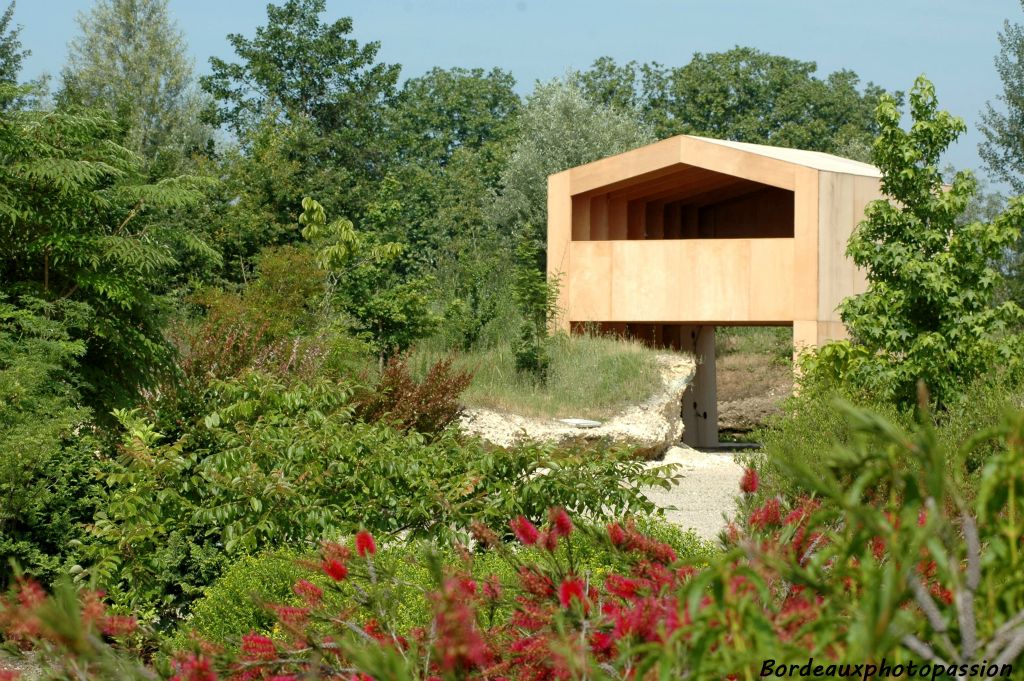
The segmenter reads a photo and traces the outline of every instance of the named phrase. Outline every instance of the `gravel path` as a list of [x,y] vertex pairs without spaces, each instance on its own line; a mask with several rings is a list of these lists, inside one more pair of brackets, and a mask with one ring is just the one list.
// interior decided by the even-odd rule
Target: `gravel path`
[[668,463],[679,463],[677,471],[683,477],[672,489],[650,488],[645,494],[660,507],[667,509],[665,515],[667,520],[686,529],[692,529],[702,538],[714,540],[726,526],[726,515],[730,516],[736,512],[735,499],[739,492],[739,484],[743,469],[731,453],[704,453],[685,446],[676,446],[668,450],[663,461],[652,462],[652,466]]

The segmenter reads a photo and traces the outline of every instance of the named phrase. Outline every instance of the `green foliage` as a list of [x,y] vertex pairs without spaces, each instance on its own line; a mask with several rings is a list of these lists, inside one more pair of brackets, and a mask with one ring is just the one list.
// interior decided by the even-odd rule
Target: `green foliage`
[[[789,462],[794,462],[807,469],[823,474],[828,468],[829,456],[839,447],[856,446],[858,434],[840,404],[849,402],[882,416],[898,426],[911,427],[914,421],[912,409],[901,407],[866,393],[848,389],[836,389],[835,377],[820,381],[821,369],[805,371],[799,394],[790,398],[784,406],[784,413],[754,436],[762,445],[763,454],[755,455],[762,470],[768,496],[778,494],[791,498],[811,492],[789,473]],[[935,416],[934,435],[940,446],[949,451],[958,451],[968,445],[976,433],[996,428],[1007,414],[1024,409],[1024,386],[1019,373],[1000,371],[979,376],[942,412]],[[950,473],[955,469],[963,476],[964,494],[972,495],[983,467],[990,458],[1004,449],[1005,445],[991,439],[978,439],[967,459],[949,459]]]
[[126,432],[122,458],[104,477],[108,490],[101,502],[86,550],[86,575],[95,577],[115,600],[159,617],[172,615],[218,572],[224,553],[254,552],[268,546],[315,541],[364,527],[379,533],[448,539],[463,534],[474,519],[495,524],[520,513],[539,518],[552,502],[592,515],[652,510],[639,488],[660,482],[666,470],[649,470],[620,450],[601,453],[545,447],[490,450],[449,430],[429,441],[416,432],[402,433],[384,425],[361,423],[353,418],[352,390],[331,380],[310,380],[290,386],[266,376],[251,373],[238,379],[215,384],[208,397],[208,415],[178,437],[168,442],[136,413],[117,412]]
[[442,168],[450,164],[457,150],[477,151],[508,139],[516,116],[520,108],[520,99],[514,90],[515,80],[510,73],[497,69],[486,72],[482,69],[449,69],[433,68],[424,75],[406,80],[388,112],[389,137],[394,145],[398,163]]
[[194,602],[175,639],[179,646],[188,642],[187,632],[194,632],[211,643],[222,645],[236,640],[250,631],[268,632],[274,624],[274,617],[266,606],[271,603],[286,603],[295,599],[292,588],[295,582],[307,574],[298,561],[303,557],[291,549],[278,548],[254,555],[242,555],[233,560],[218,579],[203,590],[202,597]]
[[[310,573],[302,565],[314,561],[315,555],[300,555],[289,549],[279,549],[256,555],[239,557],[191,608],[188,618],[181,622],[176,640],[180,645],[186,643],[188,634],[193,633],[216,645],[233,644],[250,631],[274,634],[275,619],[266,606],[270,604],[301,604],[301,599],[293,592],[293,585],[300,578],[311,579],[321,587],[326,587],[327,577]],[[431,604],[425,595],[435,587],[430,562],[438,557],[448,571],[457,571],[465,562],[457,552],[415,542],[402,542],[379,549],[373,560],[379,582],[386,582],[386,576],[393,578],[388,606],[389,616],[399,633],[406,635],[416,627],[429,627],[432,614]],[[569,560],[570,543],[573,560],[581,573],[596,582],[611,572],[628,566],[621,553],[615,551],[599,534],[581,531],[558,547],[554,557],[563,562]],[[710,543],[661,519],[643,516],[636,519],[637,528],[647,536],[671,546],[684,561],[695,565],[705,565],[716,557],[717,549]],[[514,589],[517,579],[515,567],[498,550],[482,548],[470,557],[469,574],[481,583],[490,578],[506,589]],[[372,592],[376,586],[362,574],[352,573],[340,586],[339,605],[343,608],[356,600],[358,592]],[[521,560],[530,561],[540,550],[509,546]],[[505,604],[495,616],[506,622],[513,609]]]
[[118,122],[123,134],[121,144],[146,159],[153,177],[162,177],[182,172],[193,153],[202,153],[212,142],[212,131],[198,119],[205,102],[194,89],[192,66],[184,36],[168,14],[168,0],[99,0],[88,12],[77,17],[81,34],[70,43],[68,62],[62,73],[62,88],[56,97],[61,104],[84,106],[101,110]]
[[1005,212],[990,222],[962,223],[959,218],[975,194],[976,183],[969,172],[958,172],[949,188],[944,187],[939,165],[941,153],[966,129],[963,121],[937,109],[933,86],[920,77],[909,95],[913,122],[909,131],[901,130],[899,109],[894,99],[885,97],[877,110],[882,132],[874,148],[874,162],[883,173],[882,190],[890,199],[869,203],[863,221],[851,237],[846,253],[868,275],[868,291],[845,300],[839,310],[854,340],[821,349],[822,360],[838,368],[844,379],[879,397],[907,405],[915,403],[916,381],[923,378],[937,403],[946,404],[973,379],[997,366],[1018,361],[1022,351],[1021,338],[1009,332],[1024,319],[1024,313],[1013,302],[993,305],[1000,273],[992,266],[1018,237],[1024,218],[1024,202],[1012,201]]
[[[228,40],[240,61],[232,63],[216,57],[210,58],[211,74],[200,79],[203,89],[217,101],[216,122],[227,126],[246,150],[256,152],[243,160],[250,173],[263,177],[284,172],[296,186],[290,190],[263,182],[244,186],[258,196],[260,209],[270,211],[279,225],[294,224],[297,196],[316,195],[333,211],[356,216],[373,194],[373,186],[380,176],[376,170],[385,166],[387,150],[381,142],[384,128],[383,105],[392,96],[400,67],[376,62],[379,43],[360,44],[350,36],[353,21],[344,17],[327,25],[320,20],[325,11],[325,0],[288,0],[281,5],[267,5],[267,24],[257,28],[253,38],[229,33]],[[258,157],[271,152],[278,163],[259,165]]]
[[576,75],[576,81],[593,100],[621,111],[636,112],[659,139],[678,134],[690,134],[755,143],[822,151],[865,160],[878,127],[872,113],[884,90],[870,83],[861,92],[857,75],[848,69],[835,72],[822,79],[815,76],[817,64],[765,53],[753,48],[737,47],[722,53],[697,53],[687,65],[669,68],[657,63],[620,65],[608,57],[599,58],[588,70]]
[[325,211],[319,203],[307,197],[303,201],[304,212],[300,218],[304,237],[316,244],[318,262],[328,273],[328,298],[346,317],[354,333],[370,342],[377,352],[382,366],[386,359],[409,348],[412,343],[430,333],[438,322],[430,309],[428,293],[429,280],[422,277],[399,278],[391,267],[404,248],[400,243],[379,243],[356,230],[350,221],[341,218],[327,224]]
[[[16,86],[23,60],[30,55],[30,51],[22,49],[22,45],[19,38],[21,27],[11,25],[16,3],[12,0],[0,17],[0,83],[9,86]],[[4,109],[13,104],[15,98],[8,93],[4,93],[0,100],[0,109]]]
[[554,323],[557,313],[558,281],[548,281],[538,263],[538,250],[532,241],[522,236],[516,250],[517,262],[512,287],[512,293],[523,319],[518,340],[515,346],[515,365],[518,372],[530,374],[542,383],[547,379],[551,361],[548,353],[549,325]]
[[985,138],[978,148],[979,153],[991,174],[1000,181],[1008,183],[1016,194],[1024,193],[1024,114],[1024,26],[1006,20],[998,37],[1000,50],[995,59],[996,70],[1002,82],[1003,91],[998,97],[1001,111],[989,101],[981,115],[982,121],[980,128]]
[[652,141],[651,132],[640,122],[635,114],[619,111],[593,101],[571,80],[564,82],[556,80],[545,84],[538,84],[529,97],[519,119],[517,136],[506,166],[501,174],[500,187],[489,213],[494,224],[507,232],[533,241],[543,254],[546,248],[547,202],[547,177],[554,173],[613,154],[629,150]]
[[148,221],[147,211],[188,206],[202,198],[199,178],[178,177],[147,184],[140,176],[140,159],[113,141],[115,134],[113,123],[95,115],[23,112],[6,116],[0,123],[0,147],[7,160],[0,174],[0,240],[7,245],[6,258],[0,265],[0,286],[15,296],[30,295],[49,302],[80,302],[88,312],[82,324],[71,329],[72,337],[86,342],[81,368],[91,400],[105,405],[126,397],[168,365],[169,353],[160,329],[163,313],[161,278],[179,264],[175,254],[184,250],[215,259],[208,246],[183,226]]
[[24,298],[13,304],[0,297],[0,500],[0,589],[8,587],[10,560],[14,559],[26,573],[48,580],[53,577],[70,551],[69,543],[82,534],[77,524],[88,520],[94,507],[89,473],[98,443],[88,435],[91,412],[82,406],[76,384],[77,362],[85,350],[84,342],[71,340],[66,324],[84,312],[80,303],[52,303]]

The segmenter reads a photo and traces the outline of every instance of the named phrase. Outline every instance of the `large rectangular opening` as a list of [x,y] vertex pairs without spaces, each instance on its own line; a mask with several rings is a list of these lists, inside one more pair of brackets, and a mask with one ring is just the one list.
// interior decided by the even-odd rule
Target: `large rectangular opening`
[[686,239],[794,238],[794,192],[693,166],[684,166],[674,173],[624,188],[587,193],[573,197],[573,219],[572,238],[576,241]]

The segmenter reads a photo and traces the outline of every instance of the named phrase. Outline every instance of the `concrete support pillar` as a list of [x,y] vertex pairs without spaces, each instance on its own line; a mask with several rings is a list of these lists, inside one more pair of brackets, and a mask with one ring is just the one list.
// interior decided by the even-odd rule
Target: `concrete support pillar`
[[683,442],[694,447],[710,447],[718,445],[717,402],[715,359],[715,326],[683,326],[681,330],[682,351],[694,353],[697,364],[696,372],[693,380],[683,395],[682,413],[684,425]]

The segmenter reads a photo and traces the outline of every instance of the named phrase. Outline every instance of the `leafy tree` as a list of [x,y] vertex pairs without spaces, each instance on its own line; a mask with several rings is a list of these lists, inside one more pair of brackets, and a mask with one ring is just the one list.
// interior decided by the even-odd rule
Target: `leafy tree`
[[23,60],[30,55],[30,51],[22,49],[20,38],[21,26],[11,26],[16,3],[12,0],[6,9],[0,17],[0,83],[12,86],[17,84],[18,76],[20,72]]
[[294,196],[317,195],[331,210],[354,216],[372,195],[375,182],[379,180],[387,153],[382,144],[384,105],[394,92],[400,67],[376,62],[379,43],[360,44],[349,36],[353,27],[351,18],[343,18],[326,25],[320,19],[325,10],[325,0],[287,0],[284,4],[267,6],[267,25],[258,27],[252,39],[233,33],[227,37],[240,61],[235,63],[211,57],[211,74],[201,79],[202,87],[216,99],[215,120],[234,133],[254,163],[263,163],[265,150],[271,148],[279,163],[298,166],[291,178],[302,190],[279,198],[261,184],[254,188],[282,226],[295,223],[298,211]]
[[752,48],[737,47],[723,53],[697,53],[686,66],[671,68],[656,63],[619,65],[607,57],[597,60],[591,69],[578,75],[577,80],[589,96],[618,110],[635,110],[660,138],[678,134],[693,134],[725,139],[830,152],[859,158],[866,157],[878,128],[872,112],[885,90],[870,83],[861,91],[856,73],[842,69],[823,79],[816,77],[817,64],[769,54]]
[[503,232],[524,236],[536,242],[542,261],[546,243],[545,231],[547,219],[546,203],[548,175],[613,154],[632,149],[652,141],[651,133],[634,115],[594,102],[571,79],[538,85],[528,99],[520,118],[519,129],[507,165],[501,175],[498,193],[489,212],[492,222]]
[[[1014,194],[1024,194],[1024,93],[1024,25],[1005,21],[1003,30],[998,37],[1001,49],[995,60],[996,69],[1003,83],[1003,93],[998,97],[1001,107],[988,102],[981,114],[982,121],[980,127],[985,139],[979,146],[979,153],[992,177],[1009,184]],[[1007,277],[1006,295],[1024,306],[1024,238],[1006,250],[1003,267]]]
[[378,355],[380,366],[390,357],[408,348],[414,341],[427,335],[436,326],[436,319],[430,310],[427,280],[418,276],[402,280],[395,276],[392,265],[403,249],[402,244],[394,242],[380,243],[357,231],[349,220],[339,218],[328,224],[324,207],[307,196],[302,203],[304,211],[300,218],[304,236],[319,247],[318,258],[320,264],[328,273],[328,295],[344,315],[356,334],[371,341]]
[[979,154],[994,177],[1009,184],[1016,194],[1024,194],[1024,26],[1007,20],[998,38],[1001,49],[995,60],[996,69],[1003,84],[1003,92],[998,98],[1005,110],[999,110],[989,101],[981,115],[982,121],[980,127],[985,139],[979,146]]
[[479,150],[490,144],[501,143],[511,136],[516,115],[520,108],[520,98],[514,91],[515,80],[510,73],[496,69],[486,73],[481,69],[446,69],[434,68],[423,76],[406,80],[388,112],[389,133],[399,163],[413,163],[434,168],[442,168],[450,162],[453,154],[459,149]]
[[942,152],[966,129],[963,120],[937,108],[933,85],[921,76],[909,94],[913,122],[908,132],[900,128],[900,110],[894,98],[884,96],[877,113],[881,130],[872,158],[883,174],[882,189],[888,198],[868,204],[864,220],[852,234],[846,253],[868,274],[868,291],[844,300],[839,311],[854,341],[832,344],[820,350],[817,362],[827,367],[839,363],[844,380],[877,396],[910,406],[915,402],[916,382],[923,378],[937,403],[948,404],[972,379],[997,366],[1020,362],[1024,343],[1008,330],[1024,318],[1024,313],[1014,302],[993,305],[1000,274],[992,266],[1005,248],[1017,238],[1024,220],[1024,202],[1016,198],[994,221],[962,223],[959,219],[976,194],[976,183],[969,171],[958,172],[947,189],[939,165]]
[[556,283],[549,282],[537,264],[537,249],[532,241],[522,238],[517,246],[516,253],[517,266],[514,273],[512,291],[522,317],[519,340],[515,346],[515,366],[518,371],[531,373],[541,381],[546,380],[550,366],[550,359],[547,345],[549,324],[555,319],[558,288]]
[[58,95],[59,102],[101,109],[118,121],[124,132],[123,145],[152,163],[155,177],[179,172],[192,153],[205,151],[211,140],[211,130],[199,120],[204,100],[194,88],[193,65],[187,54],[184,36],[168,14],[168,0],[99,0],[88,13],[77,17],[81,34],[70,43],[68,63],[62,74],[62,88]]
[[105,414],[110,404],[129,397],[168,363],[169,353],[160,328],[163,316],[162,277],[179,263],[174,254],[183,250],[211,260],[218,255],[185,227],[147,220],[148,211],[187,206],[203,198],[199,178],[175,177],[148,184],[141,175],[141,160],[116,142],[115,123],[97,115],[50,112],[21,112],[0,117],[0,150],[6,161],[0,172],[0,242],[5,244],[6,256],[0,263],[0,285],[17,307],[30,297],[49,303],[82,303],[82,309],[68,329],[71,339],[85,343],[80,370],[90,399]]
[[80,537],[79,523],[88,520],[94,504],[87,491],[90,484],[89,469],[95,464],[92,450],[96,445],[89,436],[75,436],[81,430],[87,430],[92,415],[82,404],[78,386],[78,362],[86,350],[84,341],[72,339],[69,332],[89,310],[82,304],[69,301],[47,302],[25,295],[15,304],[0,295],[0,500],[0,588],[6,588],[10,573],[6,568],[12,559],[31,574],[50,579],[69,552],[69,542]]

